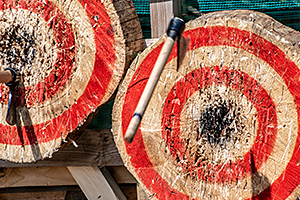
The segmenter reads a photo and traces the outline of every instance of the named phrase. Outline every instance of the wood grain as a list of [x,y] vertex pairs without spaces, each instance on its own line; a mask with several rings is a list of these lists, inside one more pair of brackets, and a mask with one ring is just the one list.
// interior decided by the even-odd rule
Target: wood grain
[[[78,185],[66,167],[15,167],[11,168],[0,168],[0,188],[19,187],[29,187],[33,186],[37,187],[42,186],[65,186]],[[137,182],[136,180],[124,166],[111,166],[106,168],[109,173],[113,178],[117,184],[124,184],[122,185],[131,184],[136,184]]]
[[151,31],[151,37],[154,38],[158,38],[162,36],[166,31],[168,27],[170,20],[174,17],[173,12],[173,4],[172,0],[166,1],[152,0],[154,1],[150,1],[150,11]]
[[7,200],[17,200],[15,199],[30,200],[65,200],[66,192],[64,191],[54,191],[52,192],[37,192],[19,193],[6,193],[0,194],[0,199]]
[[297,198],[299,182],[299,145],[299,99],[300,49],[298,45],[300,33],[279,23],[267,15],[253,11],[240,10],[209,13],[188,23],[184,36],[191,39],[189,49],[180,69],[176,71],[176,47],[172,53],[153,94],[154,99],[150,101],[134,140],[131,144],[124,142],[124,136],[141,94],[145,87],[166,37],[162,37],[154,44],[149,47],[132,63],[116,97],[112,116],[113,132],[117,147],[125,165],[152,198],[157,199],[248,199]]
[[[94,118],[102,107],[111,99],[123,75],[136,53],[142,51],[144,44],[141,27],[135,9],[131,0],[106,1],[83,1],[73,0],[41,2],[26,1],[22,2],[12,0],[12,4],[6,3],[1,4],[2,15],[0,25],[2,32],[0,36],[1,40],[0,59],[2,70],[7,67],[13,67],[18,69],[22,75],[22,79],[16,89],[16,125],[11,126],[6,123],[4,117],[0,118],[0,158],[15,162],[32,162],[51,157],[53,153],[79,137],[81,133]],[[0,84],[0,115],[4,116],[7,110],[8,98],[8,90],[6,86]]]
[[150,199],[146,192],[145,191],[139,183],[137,186],[137,200],[149,200]]
[[83,131],[82,135],[76,141],[78,148],[71,144],[53,155],[53,157],[42,160],[32,163],[17,163],[1,160],[0,161],[1,167],[39,167],[62,166],[119,166],[123,166],[123,163],[121,159],[118,151],[115,144],[111,131],[108,129],[104,129],[100,130],[87,130]]
[[132,0],[112,0],[112,2],[117,12],[117,13],[120,17],[120,21],[123,32],[124,37],[126,46],[126,57],[125,70],[128,68],[135,57],[136,53],[142,52],[144,48],[144,43],[142,31],[140,22],[136,13]]
[[118,184],[132,184],[137,183],[136,179],[133,177],[131,173],[127,170],[125,166],[114,166],[110,167],[105,167],[107,168],[114,179]]
[[0,188],[15,187],[19,187],[42,186],[47,186],[70,185],[78,185],[66,167],[19,167],[17,168],[6,168],[7,170],[6,174],[1,174],[0,183]]
[[116,196],[117,196],[119,200],[126,200],[126,198],[123,193],[120,189],[114,178],[112,176],[106,167],[102,167],[101,169],[100,167],[100,171],[105,178],[108,183]]
[[82,190],[87,198],[92,200],[93,199],[115,200],[118,200],[117,193],[116,195],[106,179],[101,172],[97,167],[68,167],[68,169]]

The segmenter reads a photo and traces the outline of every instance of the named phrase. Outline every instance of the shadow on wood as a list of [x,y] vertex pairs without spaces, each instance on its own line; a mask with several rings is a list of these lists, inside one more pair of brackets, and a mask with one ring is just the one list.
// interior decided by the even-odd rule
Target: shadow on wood
[[53,157],[38,161],[34,163],[28,163],[20,164],[2,160],[0,162],[1,167],[30,167],[53,166],[110,166],[124,166],[120,156],[115,144],[111,131],[108,129],[102,129],[100,130],[85,130],[80,137],[76,142],[78,146],[77,149],[74,145],[69,145],[53,155]]

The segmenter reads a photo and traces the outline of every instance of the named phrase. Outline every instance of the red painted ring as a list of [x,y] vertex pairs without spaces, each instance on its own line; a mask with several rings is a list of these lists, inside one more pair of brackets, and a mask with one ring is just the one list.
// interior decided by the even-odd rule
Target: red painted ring
[[[182,167],[185,173],[188,172],[192,173],[197,169],[198,178],[214,183],[230,183],[235,182],[246,175],[254,173],[265,163],[272,152],[275,144],[277,132],[277,119],[275,105],[274,103],[268,94],[260,84],[246,73],[235,70],[229,69],[223,66],[222,69],[216,66],[211,69],[208,67],[200,68],[191,72],[177,81],[166,98],[162,114],[162,135],[174,159],[178,156],[182,161],[185,154],[184,142],[180,136],[180,117],[183,107],[183,106],[193,93],[202,88],[208,87],[212,85],[223,85],[241,92],[256,109],[258,113],[257,114],[258,128],[255,142],[251,149],[246,153],[242,159],[239,159],[235,162],[217,164],[214,166],[208,166],[211,168],[206,171],[211,171],[213,174],[205,174],[201,167],[203,162],[198,163],[197,167],[192,159],[189,160],[189,166],[182,163]],[[174,99],[178,99],[180,103],[172,101]],[[231,169],[231,173],[227,173],[227,169]],[[253,160],[252,162],[250,151],[253,155]],[[264,149],[263,153],[260,149]],[[271,118],[268,116],[274,116]],[[256,166],[254,168],[250,166]]]
[[[47,1],[47,4],[37,1],[24,1],[18,2],[11,0],[6,2],[0,1],[0,10],[15,9],[22,9],[31,11],[41,17],[48,22],[48,26],[52,28],[55,39],[56,39],[58,51],[55,63],[49,75],[45,79],[38,83],[34,86],[27,86],[25,90],[25,94],[27,105],[31,106],[37,103],[42,103],[49,98],[57,93],[65,84],[71,73],[74,62],[72,62],[75,56],[75,48],[71,48],[75,46],[74,34],[72,28],[63,14],[53,3]],[[0,100],[1,104],[4,101],[7,105],[8,98],[1,98]],[[7,94],[2,94],[3,97],[7,97]]]
[[[298,134],[295,145],[297,148],[300,144],[300,116],[300,111],[299,107],[300,103],[300,71],[297,65],[292,61],[275,45],[263,38],[251,32],[230,27],[217,26],[215,27],[202,27],[187,31],[183,35],[190,38],[189,50],[196,49],[205,46],[218,46],[222,45],[240,48],[252,54],[268,63],[278,74],[282,78],[293,97],[297,106],[298,120]],[[168,184],[155,170],[147,154],[140,129],[138,129],[134,141],[130,144],[124,140],[126,150],[136,174],[147,188],[151,192],[155,193],[158,199],[190,199],[187,195],[179,192],[172,188]],[[145,87],[148,78],[152,70],[163,44],[161,44],[149,53],[136,71],[129,85],[124,101],[122,113],[122,132],[124,136],[132,116],[139,100],[139,97]],[[294,149],[293,155],[285,170],[279,178],[275,180],[271,186],[253,198],[264,198],[270,191],[276,193],[278,198],[282,199],[286,199],[300,183],[300,164],[298,167],[297,162],[300,158],[300,155],[297,149]],[[169,59],[169,61],[177,56],[176,48],[175,47]],[[151,181],[155,179],[155,184]],[[288,180],[294,180],[293,182]]]
[[[114,34],[109,15],[107,14],[105,6],[100,1],[94,0],[82,0],[80,2],[89,17],[91,24],[95,24],[96,22],[94,17],[96,14],[103,23],[102,25],[93,27],[95,40],[96,52],[93,70],[89,81],[83,93],[70,108],[59,116],[57,116],[51,120],[42,123],[29,126],[19,127],[0,124],[0,143],[11,145],[33,145],[48,142],[65,136],[79,126],[86,118],[90,114],[100,105],[113,76],[114,70],[116,68],[115,63],[116,58],[115,54],[114,39]],[[32,1],[29,5],[25,0],[20,1],[11,1],[5,4],[8,7],[18,7],[18,5],[22,5],[22,9],[33,10],[39,6],[40,2]],[[51,1],[43,1],[43,5],[48,3],[51,4]],[[102,38],[107,38],[107,40],[103,40]],[[17,6],[15,2],[19,3]],[[36,11],[40,12],[42,11],[38,10]]]

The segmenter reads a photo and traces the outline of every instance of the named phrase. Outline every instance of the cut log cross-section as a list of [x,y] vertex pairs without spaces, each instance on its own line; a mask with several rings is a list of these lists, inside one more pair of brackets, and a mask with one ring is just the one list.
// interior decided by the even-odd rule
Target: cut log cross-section
[[162,37],[153,45],[147,48],[131,65],[117,94],[113,110],[113,132],[117,147],[125,165],[152,197],[158,199],[296,199],[300,193],[300,155],[299,151],[300,139],[299,127],[300,89],[300,33],[281,24],[265,14],[252,11],[221,11],[207,14],[186,24],[186,29],[182,36],[190,39],[189,48],[180,70],[176,71],[177,53],[175,47],[155,89],[135,137],[132,143],[127,143],[123,137],[157,58],[166,38]]
[[143,48],[142,31],[131,0],[105,0],[101,1],[95,0],[29,1],[8,0],[10,1],[0,1],[0,60],[2,70],[8,67],[19,69],[22,75],[22,80],[16,89],[16,125],[10,126],[5,121],[8,102],[8,87],[0,84],[0,159],[16,162],[30,162],[49,157],[60,148],[78,137],[81,131],[94,117],[101,107],[111,98],[121,79],[127,66],[133,58],[135,52],[140,52]]

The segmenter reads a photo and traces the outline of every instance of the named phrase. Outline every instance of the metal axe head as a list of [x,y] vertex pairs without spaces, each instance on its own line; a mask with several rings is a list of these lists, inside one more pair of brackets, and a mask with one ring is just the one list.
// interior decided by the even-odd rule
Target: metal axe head
[[177,71],[179,70],[180,66],[181,66],[189,46],[190,39],[187,39],[181,35],[182,36],[178,39],[177,44]]
[[183,37],[182,34],[185,28],[185,22],[181,19],[176,17],[171,20],[167,31],[167,35],[176,41],[177,41],[177,69],[178,71],[182,63],[186,53],[188,49],[189,42],[190,40]]

